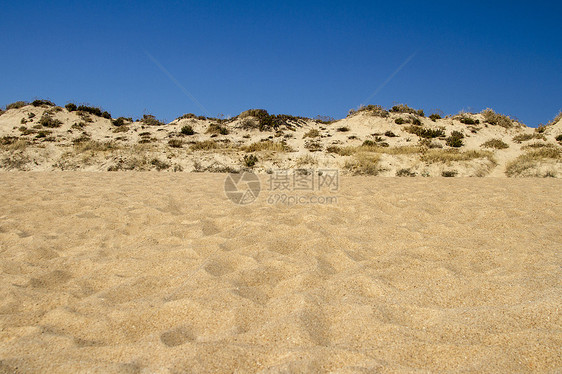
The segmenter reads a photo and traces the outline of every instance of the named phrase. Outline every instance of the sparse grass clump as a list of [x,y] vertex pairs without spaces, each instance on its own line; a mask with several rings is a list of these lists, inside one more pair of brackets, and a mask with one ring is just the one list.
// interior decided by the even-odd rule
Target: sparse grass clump
[[514,126],[514,121],[510,117],[505,115],[499,114],[488,108],[480,113],[484,116],[484,121],[492,125],[500,126],[506,128],[510,128]]
[[341,132],[348,132],[351,130],[347,127],[340,127],[336,129],[336,131]]
[[427,129],[422,127],[416,126],[409,126],[404,129],[404,130],[412,134],[414,134],[422,138],[434,138],[438,137],[446,135],[445,134],[443,129]]
[[317,122],[323,124],[330,124],[337,121],[336,120],[336,119],[332,117],[323,115],[319,115],[314,118],[314,120]]
[[142,123],[148,126],[161,126],[165,125],[165,123],[157,119],[156,119],[154,115],[150,115],[144,114],[142,119],[141,120]]
[[548,159],[558,161],[556,162],[561,162],[562,158],[562,149],[555,147],[543,147],[525,153],[519,156],[514,160],[507,164],[505,174],[510,177],[515,176],[523,176],[521,175],[538,176],[536,175],[528,174],[541,163],[540,162]]
[[491,139],[481,144],[481,147],[487,148],[500,149],[505,149],[509,148],[509,145],[500,139]]
[[228,129],[226,127],[219,125],[221,124],[211,123],[206,131],[206,133],[210,134],[221,135],[228,135],[229,133]]
[[515,142],[520,143],[524,142],[522,141],[527,141],[533,139],[547,140],[546,139],[546,137],[542,134],[538,133],[534,133],[532,134],[521,134],[514,136],[512,140]]
[[528,149],[547,148],[557,148],[557,145],[550,143],[542,143],[536,142],[538,143],[532,143],[521,147],[521,149]]
[[181,134],[188,136],[194,135],[195,133],[191,125],[186,125],[182,127],[180,131]]
[[291,150],[286,144],[279,142],[275,142],[268,140],[267,141],[257,142],[241,148],[247,152],[268,151],[283,152],[287,152]]
[[562,121],[562,111],[558,113],[555,117],[555,118],[550,121],[549,121],[548,125],[552,125],[560,121],[561,119]]
[[39,124],[43,126],[43,127],[52,128],[56,128],[61,126],[63,124],[60,120],[52,118],[52,117],[47,114],[43,114],[43,115],[39,121]]
[[562,143],[562,134],[561,134],[557,136],[556,135],[555,140]]
[[396,117],[395,122],[396,124],[401,125],[407,123],[408,123],[408,121],[401,117],[397,118]]
[[306,137],[315,138],[321,136],[319,130],[315,129],[311,129],[306,133],[304,134],[303,138],[308,138]]
[[385,136],[390,137],[397,137],[397,135],[391,131],[389,130],[390,131],[386,131],[384,134]]
[[464,134],[458,131],[453,131],[450,136],[446,139],[446,145],[457,148],[462,147],[464,143],[463,143],[462,139],[464,138]]
[[420,138],[419,145],[422,147],[426,147],[431,149],[438,148],[443,148],[443,145],[439,142],[431,140],[433,139],[427,138],[422,138],[421,140]]
[[15,109],[19,109],[27,105],[29,105],[29,103],[25,101],[17,101],[6,105],[6,110]]

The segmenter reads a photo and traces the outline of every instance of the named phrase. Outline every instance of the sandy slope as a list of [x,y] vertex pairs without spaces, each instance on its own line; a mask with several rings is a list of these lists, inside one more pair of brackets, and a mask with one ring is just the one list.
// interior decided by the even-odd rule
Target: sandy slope
[[61,172],[57,173],[0,173],[0,372],[69,372],[82,371],[119,372],[304,372],[410,372],[415,370],[493,372],[551,372],[562,369],[560,350],[562,343],[561,290],[562,209],[561,182],[553,179],[504,180],[500,179],[412,179],[357,177],[342,179],[337,205],[267,205],[264,194],[251,206],[236,206],[223,195],[224,174],[112,173]]
[[[259,131],[257,117],[242,114],[229,120],[202,118],[179,118],[167,124],[149,125],[140,121],[115,127],[109,119],[56,107],[27,105],[18,109],[10,109],[0,115],[0,169],[34,171],[69,170],[101,171],[122,170],[211,171],[238,170],[245,168],[244,157],[250,154],[258,158],[252,170],[263,174],[273,169],[320,167],[339,168],[342,172],[388,176],[412,175],[423,176],[441,176],[444,171],[454,171],[457,176],[505,177],[508,165],[526,153],[548,148],[552,151],[550,157],[540,157],[531,162],[520,162],[524,167],[506,174],[513,176],[562,177],[562,142],[555,139],[562,134],[562,120],[544,128],[542,133],[517,122],[507,128],[487,123],[483,114],[467,114],[451,116],[433,121],[426,117],[400,113],[389,113],[384,117],[368,111],[359,112],[332,123],[322,123],[311,119],[293,118],[278,127]],[[365,142],[377,145],[374,149],[360,149],[359,153],[368,153],[376,159],[368,173],[347,166],[356,162],[357,155],[337,153],[336,147],[360,147]],[[443,135],[429,140],[412,133],[411,123],[397,124],[398,119],[419,121],[418,129],[443,129]],[[468,159],[457,161],[444,160],[429,161],[423,156],[427,152],[440,153],[447,156],[448,152],[473,153]],[[243,148],[264,142],[287,146],[284,150],[249,150]],[[463,134],[463,145],[458,148],[448,147],[446,139],[455,131]],[[40,124],[44,115],[60,122],[60,126],[47,128]],[[484,147],[485,143],[493,139],[504,141],[506,149]],[[209,133],[209,128],[220,123],[229,134]],[[183,126],[191,126],[195,134],[187,135],[180,133]],[[461,122],[464,116],[479,123],[470,125]],[[416,152],[397,152],[406,148],[415,148]],[[202,143],[213,145],[208,148],[195,148]],[[516,140],[518,136],[528,136],[523,140]]]

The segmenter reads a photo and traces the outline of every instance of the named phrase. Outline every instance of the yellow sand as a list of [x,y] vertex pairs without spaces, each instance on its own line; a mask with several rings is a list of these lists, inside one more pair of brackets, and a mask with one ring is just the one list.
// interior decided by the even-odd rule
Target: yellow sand
[[548,179],[343,178],[337,205],[267,205],[264,194],[251,206],[236,206],[223,195],[224,174],[94,173],[64,172],[58,173],[0,173],[0,372],[159,372],[409,372],[417,370],[468,372],[545,372],[562,370],[561,264],[562,236],[562,182]]

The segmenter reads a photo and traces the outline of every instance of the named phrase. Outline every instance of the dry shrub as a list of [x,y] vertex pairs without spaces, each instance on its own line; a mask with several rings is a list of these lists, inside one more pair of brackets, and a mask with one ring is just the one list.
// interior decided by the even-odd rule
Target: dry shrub
[[346,161],[344,168],[356,175],[378,175],[381,170],[379,166],[380,156],[381,155],[369,153],[358,153],[350,160]]
[[546,138],[543,134],[537,133],[533,133],[531,134],[521,134],[514,136],[512,140],[515,142],[520,143],[533,139],[546,140]]
[[514,122],[517,123],[508,116],[504,115],[494,112],[492,109],[488,108],[481,112],[484,118],[484,121],[492,125],[500,126],[506,128],[510,128],[514,126]]
[[206,140],[204,141],[199,141],[192,144],[190,148],[195,151],[202,150],[212,150],[216,149],[220,147],[218,143],[212,140]]
[[315,129],[311,129],[306,133],[304,134],[303,138],[307,138],[308,137],[313,138],[321,136],[319,130]]
[[[562,161],[562,151],[560,148],[548,147],[541,148],[526,152],[507,164],[505,174],[510,177],[515,176],[520,176],[529,173],[530,169],[533,169],[540,165],[540,163],[546,160],[554,160],[558,162]],[[528,175],[532,177],[537,175]]]
[[494,164],[496,162],[493,157],[493,153],[489,151],[469,150],[461,152],[461,151],[454,149],[431,149],[421,155],[421,160],[428,163],[435,163],[439,162],[443,163],[447,163],[463,161],[468,161],[476,159],[487,159]]
[[291,151],[290,147],[283,143],[270,141],[266,141],[253,143],[249,145],[241,148],[245,151],[248,152],[264,151],[287,152]]
[[74,142],[74,148],[77,153],[81,153],[89,151],[92,152],[103,152],[117,149],[119,147],[115,143],[111,142],[101,142],[93,140],[82,140],[84,141]]
[[505,149],[509,148],[509,145],[502,140],[498,138],[494,138],[496,139],[491,139],[481,144],[481,147],[487,148],[500,149]]

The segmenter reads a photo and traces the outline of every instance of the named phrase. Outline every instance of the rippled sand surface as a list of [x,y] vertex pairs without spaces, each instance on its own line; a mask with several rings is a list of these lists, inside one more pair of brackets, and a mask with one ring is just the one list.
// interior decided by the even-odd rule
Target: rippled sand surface
[[415,370],[485,372],[555,372],[562,369],[562,319],[561,314],[562,182],[536,179],[350,178],[341,180],[337,205],[268,205],[263,195],[253,205],[239,206],[230,202],[223,193],[224,174],[99,173],[45,173],[0,173],[0,372],[252,372],[410,372]]

